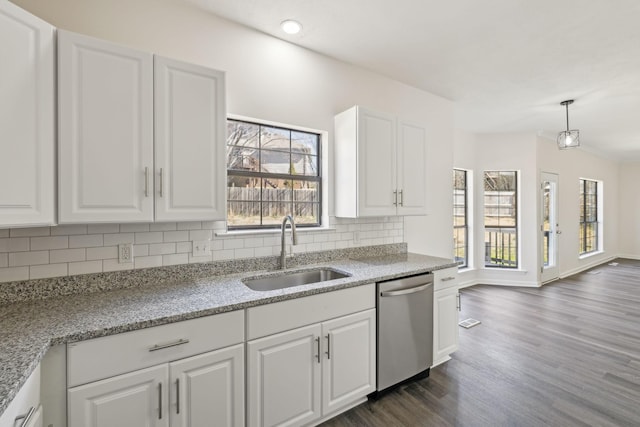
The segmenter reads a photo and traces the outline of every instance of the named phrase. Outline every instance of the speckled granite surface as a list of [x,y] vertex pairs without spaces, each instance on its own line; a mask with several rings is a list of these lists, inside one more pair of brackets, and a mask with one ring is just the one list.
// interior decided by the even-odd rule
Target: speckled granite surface
[[[244,278],[273,273],[257,267],[256,260],[237,261],[217,271],[242,271],[246,272],[195,278],[188,270],[182,278],[178,270],[166,275],[148,270],[146,274],[155,277],[132,286],[113,285],[116,289],[97,293],[92,286],[89,293],[64,292],[61,296],[13,303],[0,306],[0,414],[2,414],[17,392],[40,361],[50,346],[123,332],[290,299],[440,269],[456,265],[451,260],[399,252],[395,252],[384,254],[362,251],[350,257],[338,256],[334,252],[316,257],[297,257],[296,266],[286,270],[315,269],[328,266],[349,273],[350,277],[317,284],[312,284],[265,292],[252,291],[240,281]],[[311,259],[316,263],[299,267],[302,262]],[[358,255],[378,255],[373,257],[353,259]]]

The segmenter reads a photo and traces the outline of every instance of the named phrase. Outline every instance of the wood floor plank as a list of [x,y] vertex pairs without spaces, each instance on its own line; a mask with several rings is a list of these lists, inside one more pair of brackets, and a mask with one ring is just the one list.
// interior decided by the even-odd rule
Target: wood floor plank
[[617,259],[618,266],[605,264],[590,270],[598,274],[581,273],[538,288],[476,286],[462,290],[462,319],[470,317],[483,321],[480,325],[469,329],[460,328],[460,348],[449,362],[432,369],[430,377],[403,386],[374,402],[363,404],[323,424],[327,427],[456,426],[640,426],[640,260]]

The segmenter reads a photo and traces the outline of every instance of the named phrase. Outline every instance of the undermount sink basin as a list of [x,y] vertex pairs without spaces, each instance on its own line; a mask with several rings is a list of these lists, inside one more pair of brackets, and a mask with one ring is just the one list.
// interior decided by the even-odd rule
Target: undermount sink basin
[[350,275],[328,268],[323,269],[293,272],[284,272],[281,274],[255,278],[243,279],[242,282],[251,289],[257,291],[268,291],[275,290],[302,285],[323,282],[348,277]]

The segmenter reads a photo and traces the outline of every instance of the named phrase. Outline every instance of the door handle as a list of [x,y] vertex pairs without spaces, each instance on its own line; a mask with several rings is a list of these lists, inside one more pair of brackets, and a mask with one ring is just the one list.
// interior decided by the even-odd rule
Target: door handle
[[36,408],[32,406],[27,413],[26,413],[15,418],[14,422],[14,426],[19,420],[22,420],[18,427],[23,427],[27,425],[31,419],[36,410]]
[[326,336],[327,342],[327,351],[324,353],[327,355],[327,359],[329,359],[331,358],[330,351],[331,353],[330,335],[331,334],[327,334]]
[[149,197],[149,168],[147,167],[145,167],[144,175],[145,185],[144,191],[145,197]]
[[159,196],[162,197],[163,197],[163,168],[160,168],[159,175]]
[[321,363],[321,359],[320,352],[321,354],[320,343],[320,338],[319,336],[315,338],[315,340],[317,344],[317,356],[316,354],[317,362],[320,363]]
[[410,294],[420,292],[427,289],[432,286],[432,283],[425,284],[415,287],[393,291],[384,291],[380,293],[380,297],[390,297]]

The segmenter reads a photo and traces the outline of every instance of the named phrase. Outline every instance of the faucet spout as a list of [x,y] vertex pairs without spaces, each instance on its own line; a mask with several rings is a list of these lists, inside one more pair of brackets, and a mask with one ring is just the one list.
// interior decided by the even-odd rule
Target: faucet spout
[[281,252],[280,263],[281,269],[286,269],[286,252],[287,254],[285,243],[285,236],[286,224],[288,220],[291,224],[291,228],[292,244],[297,246],[297,236],[295,222],[292,215],[288,215],[283,218],[281,229]]

